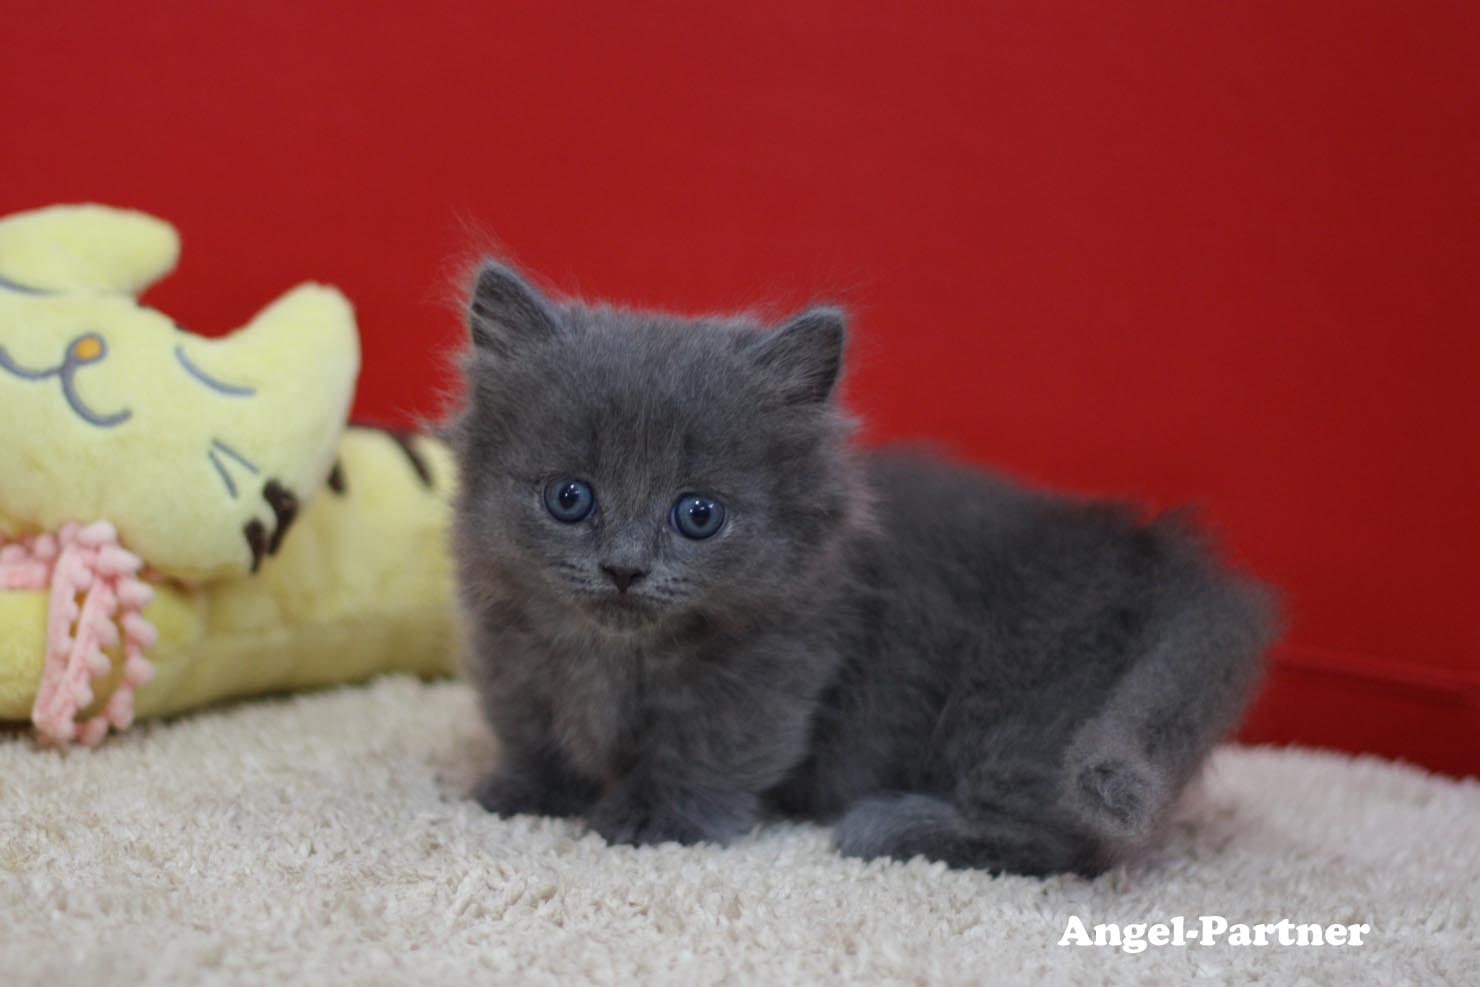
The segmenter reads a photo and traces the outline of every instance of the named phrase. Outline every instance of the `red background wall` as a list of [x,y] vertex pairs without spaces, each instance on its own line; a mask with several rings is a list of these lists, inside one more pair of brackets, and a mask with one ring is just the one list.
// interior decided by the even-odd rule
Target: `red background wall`
[[852,402],[872,420],[871,437],[926,436],[1048,484],[1203,505],[1237,559],[1286,588],[1293,627],[1246,735],[1401,755],[1450,772],[1480,771],[1480,643],[1476,458],[1480,232],[1480,6],[1445,2],[935,3],[895,12],[836,1],[731,5],[267,3],[11,3],[5,13],[0,213],[61,201],[94,200],[143,208],[177,222],[187,241],[181,270],[150,298],[199,331],[219,333],[301,278],[336,282],[356,301],[366,347],[358,413],[392,421],[435,412],[447,382],[441,358],[461,337],[446,298],[449,275],[486,233],[562,289],[687,310],[838,297],[857,312]]

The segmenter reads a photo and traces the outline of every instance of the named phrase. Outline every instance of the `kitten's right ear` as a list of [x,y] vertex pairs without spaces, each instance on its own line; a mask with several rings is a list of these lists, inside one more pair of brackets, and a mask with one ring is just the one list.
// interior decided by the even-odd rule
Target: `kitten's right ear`
[[841,309],[829,306],[817,306],[794,316],[779,327],[764,333],[758,352],[758,362],[773,378],[788,401],[797,404],[813,404],[825,402],[831,396],[841,372],[846,338],[846,317]]
[[512,269],[492,261],[486,261],[479,267],[467,314],[470,335],[475,347],[506,357],[522,344],[550,338],[558,332],[558,317],[548,301]]

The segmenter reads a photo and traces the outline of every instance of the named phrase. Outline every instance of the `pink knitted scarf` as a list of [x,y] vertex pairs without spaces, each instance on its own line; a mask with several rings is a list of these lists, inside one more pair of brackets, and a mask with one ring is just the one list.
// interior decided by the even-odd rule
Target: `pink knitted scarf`
[[[0,545],[0,590],[49,590],[45,664],[32,712],[33,722],[42,743],[63,744],[74,740],[90,747],[102,741],[110,726],[122,731],[133,721],[135,690],[151,681],[153,668],[143,653],[157,642],[156,629],[140,613],[153,597],[153,590],[139,578],[141,559],[120,547],[115,529],[105,521],[86,525],[68,524],[55,534],[40,534]],[[79,718],[95,701],[93,682],[111,675],[114,664],[106,652],[122,643],[122,676],[98,712],[80,723]]]

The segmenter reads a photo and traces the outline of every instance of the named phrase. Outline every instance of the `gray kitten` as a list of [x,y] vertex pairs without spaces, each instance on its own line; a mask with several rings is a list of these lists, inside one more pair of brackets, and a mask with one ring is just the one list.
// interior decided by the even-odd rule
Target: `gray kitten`
[[1257,680],[1274,622],[1264,590],[1221,569],[1203,539],[1178,516],[1144,520],[1129,506],[1076,500],[1026,489],[995,475],[903,453],[856,450],[834,392],[844,356],[844,318],[837,309],[813,308],[768,331],[746,319],[689,319],[550,301],[509,269],[489,262],[479,271],[468,314],[474,347],[466,364],[466,406],[449,429],[462,470],[453,539],[470,642],[469,672],[503,748],[503,764],[475,793],[490,812],[583,816],[610,843],[726,842],[772,812],[835,822],[839,850],[863,858],[924,856],[956,866],[1034,874],[1099,871],[1148,838],[1212,745],[1235,724]]

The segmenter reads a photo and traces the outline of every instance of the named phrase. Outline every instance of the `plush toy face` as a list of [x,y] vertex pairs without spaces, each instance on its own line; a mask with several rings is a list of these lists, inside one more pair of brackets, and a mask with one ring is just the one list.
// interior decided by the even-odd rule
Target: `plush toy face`
[[249,325],[224,338],[209,339],[182,332],[168,317],[135,301],[134,294],[173,266],[177,245],[170,227],[142,214],[86,206],[59,207],[0,220],[0,533],[59,528],[66,521],[111,520],[123,544],[164,574],[193,579],[248,572],[276,549],[302,501],[319,488],[327,474],[349,405],[358,368],[357,336],[348,302],[331,288],[301,285],[261,312]]

